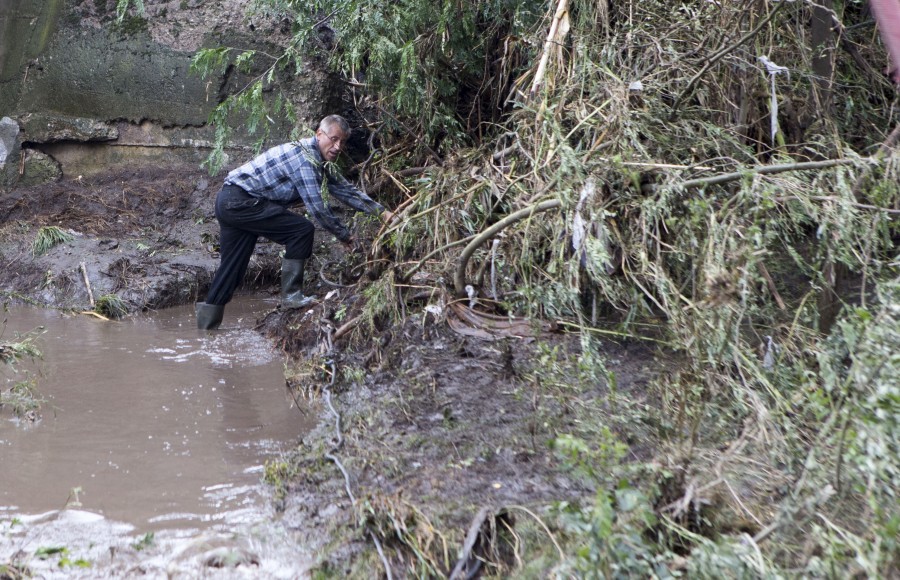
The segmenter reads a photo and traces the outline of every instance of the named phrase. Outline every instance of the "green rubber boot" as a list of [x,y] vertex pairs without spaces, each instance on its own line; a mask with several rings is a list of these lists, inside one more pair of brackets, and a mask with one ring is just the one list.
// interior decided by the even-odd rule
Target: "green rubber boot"
[[203,302],[196,303],[196,316],[198,329],[203,330],[213,330],[218,328],[223,318],[224,310],[224,305],[214,305]]
[[281,280],[282,288],[281,298],[283,307],[288,309],[301,308],[315,303],[315,298],[308,296],[304,296],[302,291],[304,272],[306,259],[284,259],[282,265],[282,276]]

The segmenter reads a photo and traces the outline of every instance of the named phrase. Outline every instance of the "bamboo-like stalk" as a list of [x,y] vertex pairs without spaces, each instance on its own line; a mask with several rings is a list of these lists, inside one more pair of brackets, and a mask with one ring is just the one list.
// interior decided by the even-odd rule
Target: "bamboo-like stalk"
[[530,91],[530,96],[534,97],[544,77],[552,46],[557,42],[555,39],[559,26],[559,24],[567,9],[567,4],[568,0],[559,0],[555,14],[553,18],[549,32],[544,44],[541,58]]
[[91,307],[95,307],[95,302],[89,279],[86,268],[85,263],[81,261],[80,268],[87,291]]
[[451,248],[471,241],[477,237],[477,235],[473,235],[462,239],[451,242],[434,250],[425,256],[418,262],[399,279],[402,281],[406,281],[410,279],[414,273],[418,271],[429,259],[443,251]]
[[554,199],[542,202],[512,213],[477,235],[464,249],[459,259],[454,279],[454,288],[457,296],[465,296],[465,272],[468,261],[476,250],[487,240],[510,225],[524,218],[529,217],[537,213],[560,207],[562,201]]
[[873,161],[873,158],[863,158],[858,161],[851,159],[837,159],[809,162],[802,162],[785,164],[760,166],[740,172],[735,172],[688,180],[680,184],[683,188],[687,189],[720,184],[738,180],[749,174],[757,174],[764,175],[795,171],[813,170],[853,164],[862,161]]

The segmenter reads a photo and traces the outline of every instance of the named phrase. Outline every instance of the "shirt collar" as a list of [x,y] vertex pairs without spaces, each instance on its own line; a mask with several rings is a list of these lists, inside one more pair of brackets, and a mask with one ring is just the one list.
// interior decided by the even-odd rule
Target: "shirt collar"
[[305,146],[309,151],[317,162],[324,162],[318,143],[316,136],[315,135],[301,141],[301,144]]

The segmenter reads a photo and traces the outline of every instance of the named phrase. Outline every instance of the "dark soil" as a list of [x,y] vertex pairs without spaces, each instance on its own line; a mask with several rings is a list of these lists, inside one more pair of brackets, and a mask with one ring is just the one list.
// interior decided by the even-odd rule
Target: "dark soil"
[[[317,551],[321,570],[341,576],[371,577],[384,566],[372,538],[377,538],[396,575],[446,575],[453,569],[468,528],[482,521],[513,531],[536,520],[552,503],[593,498],[600,476],[588,477],[561,461],[551,442],[561,434],[585,434],[587,416],[606,423],[614,432],[641,433],[640,425],[619,430],[609,411],[607,376],[616,376],[617,400],[640,407],[645,387],[658,370],[654,350],[642,344],[604,343],[605,369],[585,391],[582,371],[575,370],[582,353],[576,336],[542,329],[524,337],[493,336],[488,340],[462,334],[448,325],[450,295],[437,283],[426,303],[401,300],[400,317],[361,317],[367,298],[363,291],[390,270],[363,265],[363,253],[350,256],[329,235],[319,232],[307,289],[321,300],[311,309],[269,312],[256,327],[283,349],[291,361],[285,380],[319,415],[319,425],[288,459],[271,461],[266,479],[277,488],[285,520],[295,529],[301,549]],[[0,290],[8,300],[23,300],[56,308],[91,309],[90,299],[81,269],[83,262],[94,298],[113,293],[125,301],[130,312],[188,303],[202,297],[218,262],[213,200],[221,182],[194,167],[130,169],[106,176],[12,191],[0,198]],[[248,289],[277,292],[280,246],[260,242],[246,280]],[[73,239],[35,257],[31,246],[40,227],[53,225],[72,233]],[[481,539],[471,551],[501,567],[512,563],[512,554],[489,550]],[[374,224],[362,222],[355,226],[359,238],[372,240]],[[647,441],[626,440],[634,456]],[[556,551],[542,531],[549,558]],[[629,417],[620,407],[615,416]]]
[[[0,197],[0,259],[3,265],[0,288],[10,296],[53,307],[91,310],[90,297],[81,267],[84,263],[94,300],[108,294],[118,295],[132,311],[186,303],[196,298],[200,289],[207,284],[216,266],[213,244],[217,230],[212,211],[212,201],[218,184],[193,168],[145,168],[85,180],[66,180],[51,184],[15,190]],[[55,226],[71,234],[72,241],[55,246],[40,257],[33,254],[32,246],[40,227]]]

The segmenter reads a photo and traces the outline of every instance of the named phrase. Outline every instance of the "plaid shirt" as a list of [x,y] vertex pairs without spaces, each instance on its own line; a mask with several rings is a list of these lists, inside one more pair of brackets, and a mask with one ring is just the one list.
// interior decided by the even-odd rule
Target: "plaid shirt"
[[267,199],[286,206],[302,201],[309,213],[318,224],[332,233],[341,241],[347,241],[350,237],[350,232],[332,213],[323,197],[323,173],[327,179],[327,190],[329,194],[351,208],[375,215],[384,211],[384,207],[352,185],[331,166],[326,167],[315,136],[301,141],[288,143],[271,148],[247,163],[231,171],[225,179],[225,183],[239,186],[252,196]]

